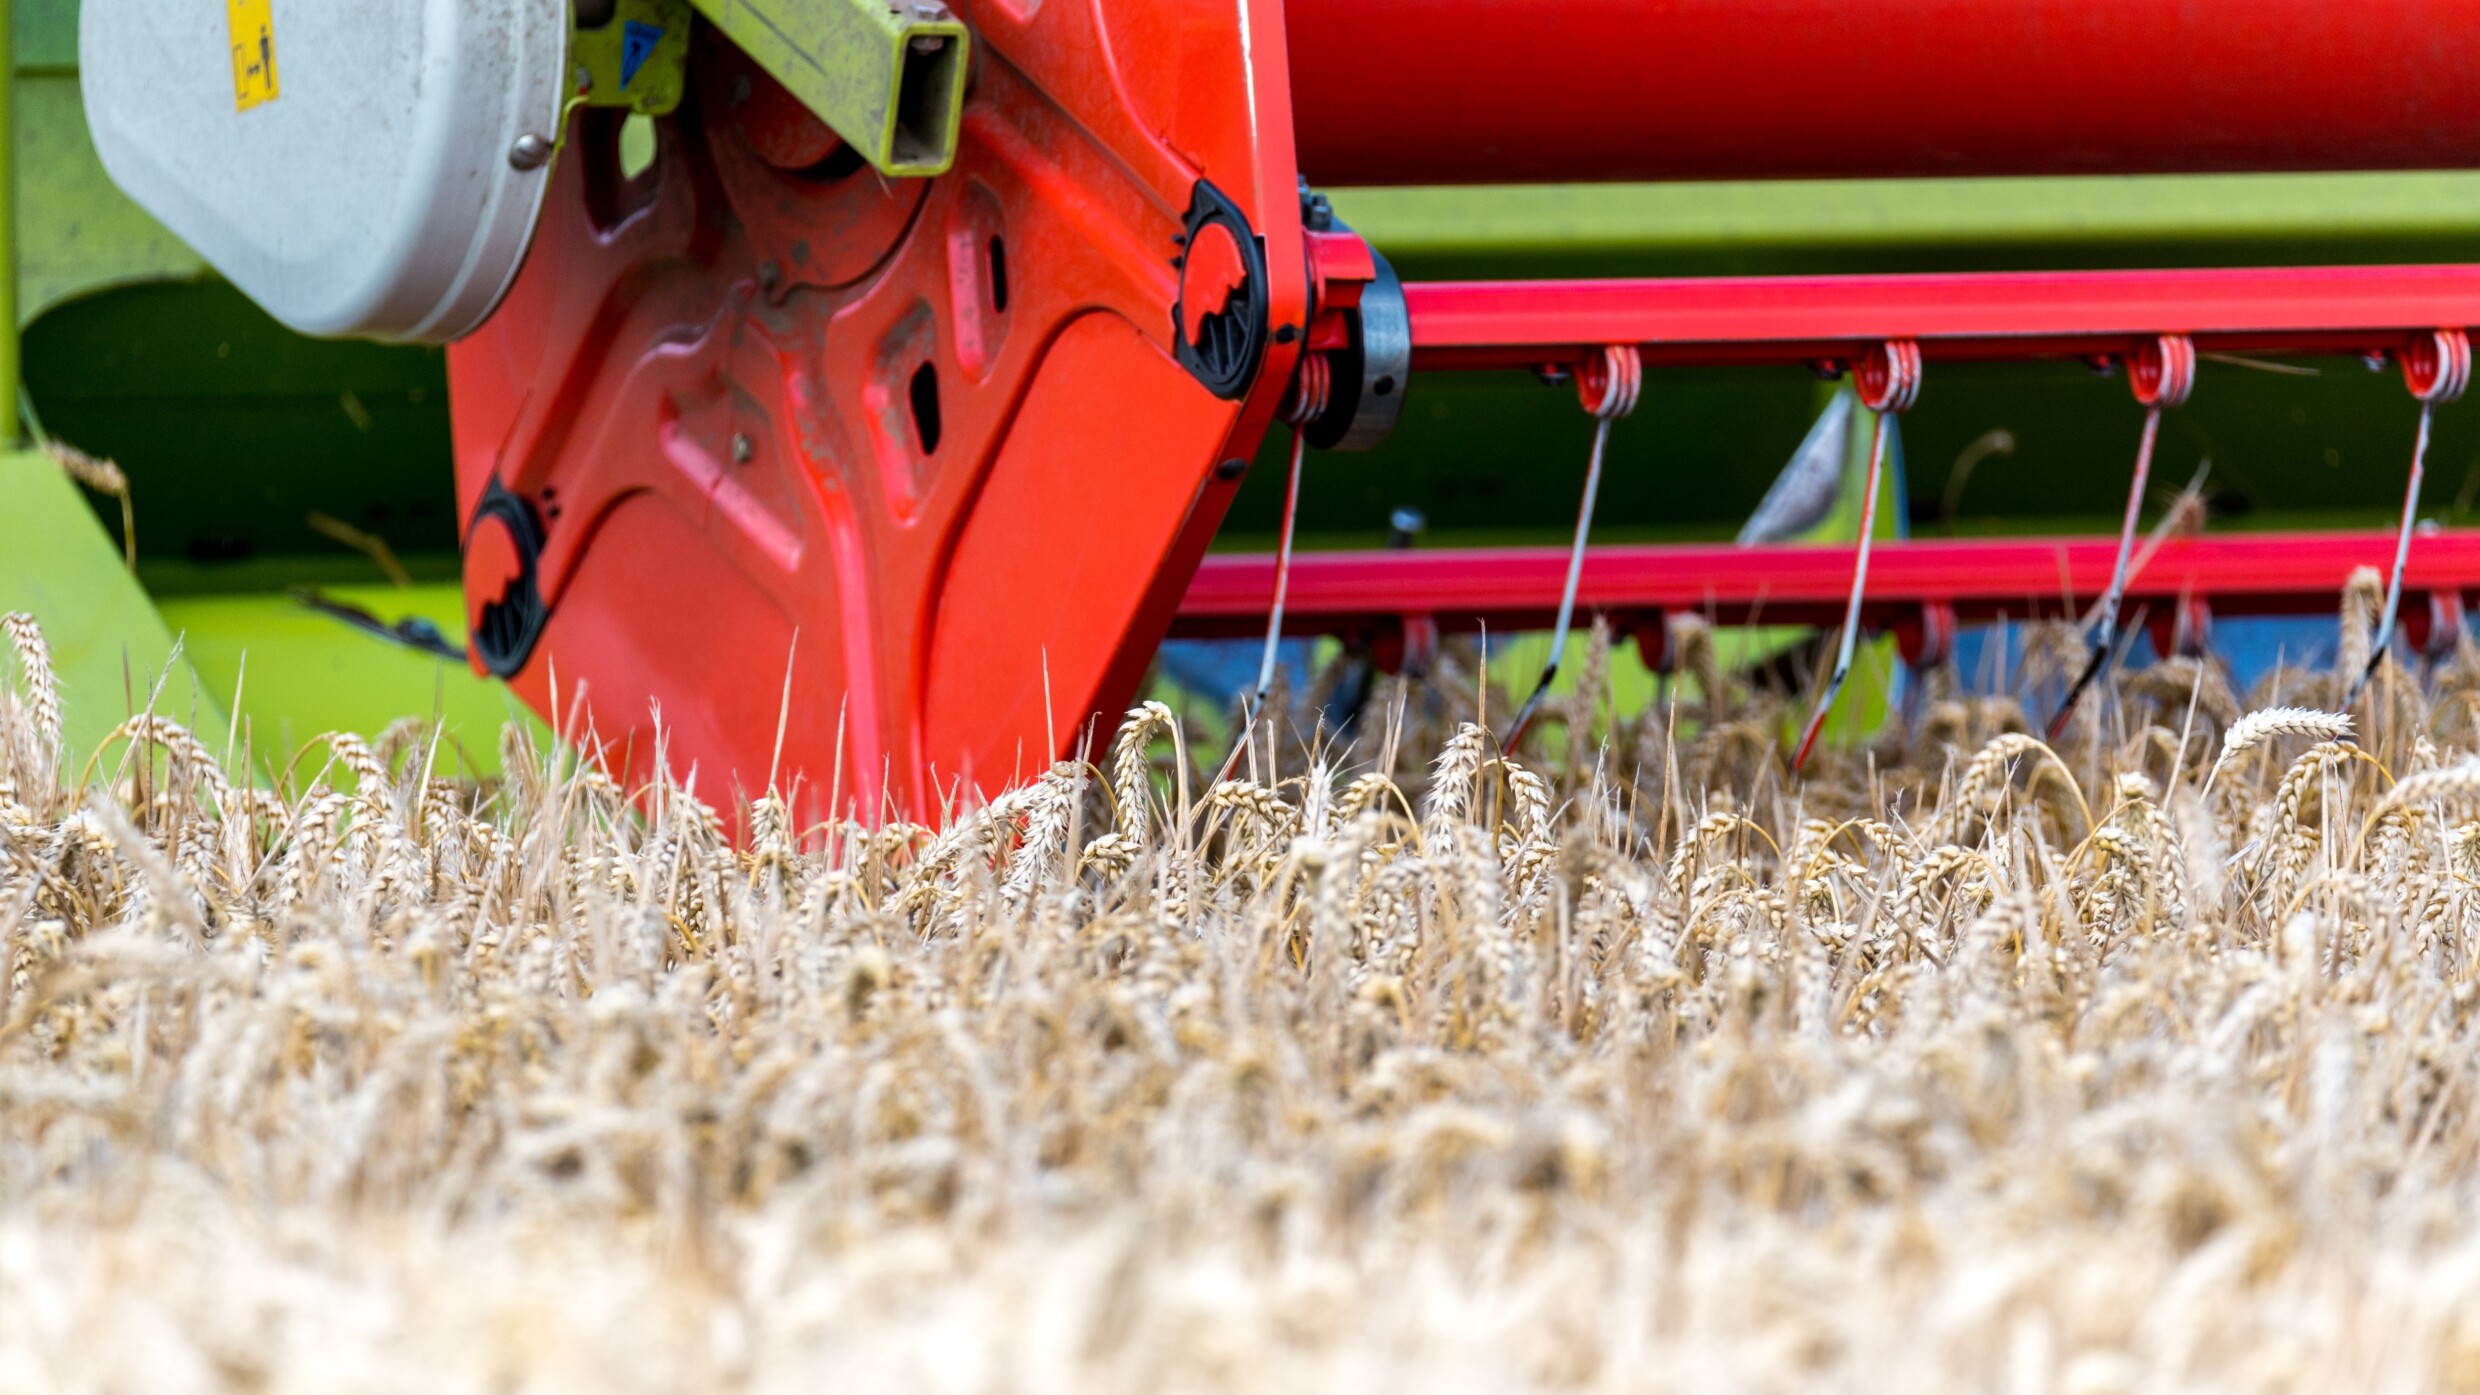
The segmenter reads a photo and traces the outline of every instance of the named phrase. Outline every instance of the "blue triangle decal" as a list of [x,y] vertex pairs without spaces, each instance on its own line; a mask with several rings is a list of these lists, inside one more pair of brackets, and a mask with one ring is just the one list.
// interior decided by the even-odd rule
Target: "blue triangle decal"
[[631,19],[625,25],[620,87],[625,91],[661,42],[666,30]]

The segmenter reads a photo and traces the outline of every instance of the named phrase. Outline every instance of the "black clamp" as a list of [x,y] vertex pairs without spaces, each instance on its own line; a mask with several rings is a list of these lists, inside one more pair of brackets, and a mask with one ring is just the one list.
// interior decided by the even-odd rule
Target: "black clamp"
[[545,539],[544,529],[531,504],[492,479],[468,526],[466,544],[470,550],[481,527],[494,522],[504,528],[517,559],[518,571],[496,598],[480,599],[470,640],[473,650],[489,673],[506,680],[523,669],[547,625],[550,610],[540,591],[538,566]]
[[1270,339],[1268,277],[1263,245],[1241,210],[1208,181],[1200,180],[1195,187],[1181,242],[1184,252],[1174,261],[1182,270],[1179,298],[1172,309],[1177,361],[1216,397],[1236,401],[1246,397],[1257,376]]

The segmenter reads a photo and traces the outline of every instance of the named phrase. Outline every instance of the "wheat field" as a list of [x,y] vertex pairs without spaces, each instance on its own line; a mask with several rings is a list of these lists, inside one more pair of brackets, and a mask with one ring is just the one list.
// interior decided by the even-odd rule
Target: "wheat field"
[[[724,816],[672,785],[635,792],[512,733],[502,781],[445,780],[430,735],[413,724],[249,763],[158,714],[68,770],[41,634],[18,616],[0,716],[0,1391],[2040,1391],[2480,1389],[2480,955],[2480,651],[2417,674],[2392,665],[2349,713],[2335,675],[2291,670],[2242,697],[2215,666],[2177,659],[2125,676],[2053,746],[2027,736],[2021,708],[1933,675],[1897,732],[1792,779],[1780,755],[1790,704],[1722,675],[1701,626],[1683,627],[1684,685],[1642,716],[1601,710],[1599,633],[1577,693],[1512,757],[1475,724],[1480,687],[1451,662],[1350,745],[1262,732],[1236,781],[1206,784],[1218,751],[1165,707],[1143,706],[1099,756],[921,826],[791,826],[773,797]],[[2343,608],[2341,662],[2367,656],[2366,583]],[[2035,655],[2072,663],[2073,635],[2045,631]]]

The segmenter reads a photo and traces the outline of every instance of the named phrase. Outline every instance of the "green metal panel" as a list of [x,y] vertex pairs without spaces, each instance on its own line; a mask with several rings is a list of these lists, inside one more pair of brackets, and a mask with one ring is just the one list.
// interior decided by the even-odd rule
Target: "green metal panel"
[[1686,275],[2164,265],[2171,266],[2459,260],[2480,256],[2480,171],[2274,175],[1858,180],[1335,190],[1336,210],[1413,278]]
[[0,0],[0,447],[14,449],[23,441],[18,406],[21,356],[17,230],[16,123],[16,89],[15,24],[12,0]]
[[[503,684],[477,677],[469,667],[368,637],[283,595],[223,594],[164,598],[158,602],[166,625],[184,637],[185,653],[209,688],[238,696],[237,710],[264,765],[279,766],[305,743],[330,730],[377,733],[399,718],[439,716],[452,744],[442,753],[440,774],[498,772],[497,737],[508,720],[537,725]],[[463,638],[463,609],[460,590],[452,584],[397,588],[381,585],[330,587],[323,593],[392,622],[418,615],[429,619],[454,642]]]
[[77,64],[79,0],[14,0],[14,26],[17,66],[21,73],[48,70],[73,71]]
[[78,0],[13,0],[16,88],[9,156],[14,156],[18,227],[17,322],[30,323],[51,307],[96,289],[144,280],[199,276],[204,262],[111,184],[92,148],[76,76]]
[[[497,773],[497,732],[510,719],[536,727],[503,685],[477,677],[469,668],[367,637],[280,594],[182,596],[153,604],[68,478],[39,452],[0,454],[0,611],[27,610],[43,625],[61,678],[71,759],[82,763],[114,727],[156,693],[155,710],[188,725],[215,751],[236,737],[258,755],[263,770],[280,766],[302,743],[332,729],[375,734],[400,717],[440,716],[454,743],[443,772]],[[455,585],[399,588],[378,585],[333,587],[326,593],[392,621],[420,614],[457,642],[463,634],[462,602]]]
[[194,279],[207,274],[203,260],[111,183],[93,149],[74,72],[22,74],[17,81],[15,157],[18,163],[19,317],[29,324],[54,307],[104,288],[165,279]]
[[153,709],[193,728],[211,748],[221,751],[229,729],[223,698],[185,660],[173,661],[173,637],[74,486],[49,459],[35,452],[0,453],[0,611],[28,611],[43,625],[60,676],[70,758],[82,762],[127,715],[144,709],[162,677]]

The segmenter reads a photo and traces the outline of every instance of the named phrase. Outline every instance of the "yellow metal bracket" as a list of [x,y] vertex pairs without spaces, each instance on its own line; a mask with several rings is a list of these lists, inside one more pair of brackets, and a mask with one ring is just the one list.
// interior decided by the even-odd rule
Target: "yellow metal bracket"
[[690,29],[694,14],[690,0],[609,0],[604,4],[575,6],[570,51],[573,105],[622,108],[649,117],[669,116],[680,104],[685,88]]
[[877,169],[891,176],[932,176],[945,172],[954,160],[969,57],[969,31],[943,4],[870,0],[693,0],[699,10]]

